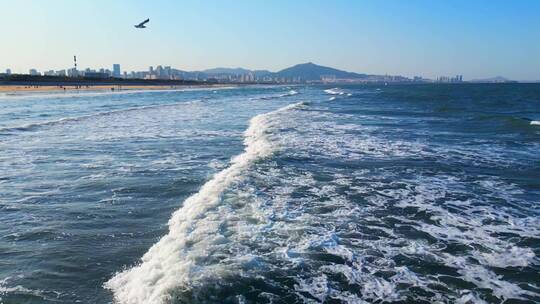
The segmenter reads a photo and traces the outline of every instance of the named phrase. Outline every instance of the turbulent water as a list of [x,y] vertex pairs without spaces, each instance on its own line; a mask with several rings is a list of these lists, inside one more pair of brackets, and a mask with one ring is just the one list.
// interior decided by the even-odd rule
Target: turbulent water
[[36,94],[0,95],[0,303],[471,303],[540,303],[540,85],[485,85],[341,86],[258,87],[67,94]]

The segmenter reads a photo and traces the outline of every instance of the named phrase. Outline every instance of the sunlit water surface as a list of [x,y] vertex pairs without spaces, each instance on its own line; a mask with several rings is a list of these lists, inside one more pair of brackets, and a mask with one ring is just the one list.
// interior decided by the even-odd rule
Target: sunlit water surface
[[0,303],[277,303],[436,303],[532,303],[540,301],[540,124],[540,85],[459,85],[263,87],[117,92],[0,95]]

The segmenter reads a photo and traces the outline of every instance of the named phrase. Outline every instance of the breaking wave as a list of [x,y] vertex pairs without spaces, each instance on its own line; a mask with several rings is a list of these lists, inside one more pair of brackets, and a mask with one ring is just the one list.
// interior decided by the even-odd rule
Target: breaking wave
[[[105,283],[105,287],[113,291],[116,300],[122,303],[162,303],[170,298],[170,292],[177,288],[188,287],[192,281],[195,281],[206,274],[197,271],[208,257],[210,252],[221,245],[230,241],[220,230],[230,221],[234,221],[234,215],[229,215],[226,204],[222,200],[223,192],[231,185],[240,181],[245,170],[258,160],[269,156],[279,148],[273,142],[271,129],[280,126],[279,113],[303,107],[305,103],[301,102],[289,105],[272,112],[253,117],[244,135],[245,151],[231,160],[229,167],[214,175],[197,193],[185,200],[182,207],[174,213],[169,221],[169,233],[156,243],[149,250],[142,258],[142,262],[137,266],[119,273]],[[227,272],[227,269],[213,266],[212,273],[219,275]]]
[[332,95],[344,95],[346,94],[345,91],[344,91],[339,88],[330,88],[332,89],[327,89],[323,91],[326,93]]
[[352,93],[347,93],[346,91],[339,88],[331,88],[333,89],[328,89],[324,90],[325,93],[329,95],[333,95],[327,100],[332,101],[336,100],[339,96],[339,98],[344,97],[351,97],[352,95]]
[[27,288],[23,286],[19,285],[8,287],[8,283],[14,278],[8,277],[0,280],[0,303],[5,303],[2,301],[7,300],[2,297],[8,298],[18,295],[39,299],[40,302],[49,301],[55,303],[60,293],[55,291],[47,291],[31,289]]
[[299,92],[295,90],[291,90],[285,93],[274,95],[270,95],[258,97],[250,98],[250,100],[268,100],[281,98],[286,97],[294,96],[298,94],[299,94]]
[[[466,150],[462,147],[430,147],[418,142],[399,141],[380,138],[379,130],[349,121],[347,115],[334,114],[315,104],[298,111],[304,104],[298,103],[253,118],[245,134],[245,151],[231,160],[230,166],[218,173],[176,211],[169,222],[170,231],[143,256],[141,264],[117,274],[105,284],[119,303],[175,303],[191,302],[214,303],[216,299],[235,298],[231,302],[270,301],[285,295],[294,302],[322,302],[359,303],[385,301],[429,301],[437,297],[441,302],[480,303],[491,296],[501,301],[511,299],[535,299],[540,294],[536,286],[523,284],[499,275],[501,268],[512,273],[520,268],[529,270],[540,262],[531,244],[540,233],[531,203],[521,199],[523,189],[493,177],[430,172],[420,168],[383,167],[351,169],[365,162],[397,161],[420,156],[426,159],[439,155],[446,155],[439,161],[447,163],[488,164],[502,166],[504,161],[517,164],[495,151]],[[271,161],[257,161],[275,154]],[[253,288],[252,295],[243,288]]]

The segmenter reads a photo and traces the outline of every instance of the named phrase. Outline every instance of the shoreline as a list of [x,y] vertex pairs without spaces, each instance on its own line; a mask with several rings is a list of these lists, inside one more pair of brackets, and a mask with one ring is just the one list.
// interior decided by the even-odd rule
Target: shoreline
[[172,89],[170,90],[179,89],[177,90],[195,88],[211,88],[230,87],[230,84],[222,84],[186,85],[140,85],[135,84],[131,85],[130,84],[118,85],[120,84],[98,85],[31,85],[15,84],[5,85],[0,85],[0,93],[9,94],[7,95],[28,92],[38,93],[59,92],[99,91],[111,91],[109,92],[118,91],[141,90],[155,90]]

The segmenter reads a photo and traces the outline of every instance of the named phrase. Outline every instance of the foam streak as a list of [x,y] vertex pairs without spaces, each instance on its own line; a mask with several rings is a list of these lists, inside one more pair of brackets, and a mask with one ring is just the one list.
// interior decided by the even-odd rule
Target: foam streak
[[278,113],[299,107],[304,103],[296,103],[269,113],[258,115],[251,119],[249,127],[245,132],[245,149],[243,153],[233,158],[228,168],[214,175],[212,179],[202,186],[199,192],[185,200],[182,207],[174,213],[169,221],[169,233],[156,243],[149,250],[142,258],[142,263],[128,270],[118,273],[106,283],[104,287],[113,291],[116,301],[127,304],[144,303],[164,303],[170,298],[169,293],[176,288],[189,286],[190,278],[196,274],[198,261],[208,254],[208,250],[212,245],[227,241],[218,231],[219,225],[212,221],[206,221],[207,213],[216,209],[221,202],[221,194],[233,183],[241,179],[244,171],[255,161],[269,156],[278,148],[271,142],[269,129],[277,122],[273,120]]

